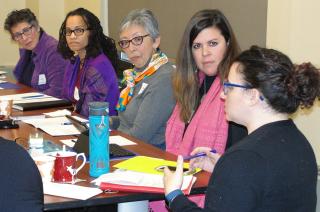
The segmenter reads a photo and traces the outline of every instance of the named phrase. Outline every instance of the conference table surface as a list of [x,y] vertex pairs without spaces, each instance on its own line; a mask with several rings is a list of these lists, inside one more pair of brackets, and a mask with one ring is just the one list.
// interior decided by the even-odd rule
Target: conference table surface
[[[165,195],[161,194],[120,192],[107,193],[103,192],[103,193],[87,200],[80,200],[48,195],[44,195],[44,210],[47,211],[62,210],[75,208],[97,206],[144,200],[163,200]],[[161,158],[169,160],[176,160],[176,156],[167,152],[163,151],[124,133],[117,131],[112,131],[110,135],[120,135],[136,143],[138,145],[133,145],[125,146],[125,148],[139,155]],[[33,126],[20,122],[18,129],[0,129],[0,136],[10,140],[14,140],[18,138],[27,141],[30,133],[36,129]],[[205,192],[210,175],[211,174],[203,171],[196,174],[197,180],[192,189],[190,194],[200,194]],[[95,179],[89,176],[89,164],[87,163],[83,169],[77,174],[77,178],[86,180],[75,184],[90,187],[96,187],[89,182]],[[33,89],[17,83],[20,87],[20,89],[12,90],[0,90],[0,96],[20,93],[33,92]],[[57,108],[50,108],[52,109],[47,109],[21,112],[23,111],[12,110],[13,116],[29,115],[37,115],[46,112],[57,110]],[[73,136],[62,136],[54,137],[44,133],[44,140],[49,140],[55,143],[62,145],[60,141],[62,139],[76,138]],[[112,160],[110,163],[111,170],[113,170],[112,166],[121,160]]]

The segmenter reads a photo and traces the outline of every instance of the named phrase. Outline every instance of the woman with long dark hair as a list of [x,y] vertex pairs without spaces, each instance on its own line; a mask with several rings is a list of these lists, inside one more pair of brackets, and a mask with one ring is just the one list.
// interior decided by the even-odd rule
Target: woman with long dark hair
[[116,114],[115,107],[119,96],[119,92],[115,70],[117,67],[117,52],[114,40],[104,35],[99,19],[91,12],[83,8],[79,8],[68,13],[60,29],[58,49],[62,56],[70,61],[66,69],[64,77],[63,96],[75,103],[75,111],[85,116],[88,116],[88,103],[94,101],[104,101],[109,102],[109,112],[111,116]]

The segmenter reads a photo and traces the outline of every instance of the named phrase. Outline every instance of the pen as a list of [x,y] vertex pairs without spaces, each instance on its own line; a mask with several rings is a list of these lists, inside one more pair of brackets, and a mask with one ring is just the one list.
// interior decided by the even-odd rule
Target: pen
[[87,130],[89,129],[87,125],[88,122],[87,121],[85,122],[80,121],[77,119],[69,115],[66,115],[66,116],[72,123],[76,128],[78,128],[77,125],[79,125],[86,129]]
[[65,123],[61,123],[61,125],[72,125],[72,123],[71,122],[67,122]]
[[[184,157],[184,160],[190,160],[194,158],[205,156],[206,156],[206,153],[202,152],[203,153],[194,154],[196,155]],[[217,153],[218,152],[214,149],[213,149],[209,152],[213,153]]]
[[43,94],[39,94],[39,95],[28,96],[22,97],[20,98],[27,99],[32,98],[43,97],[44,95]]

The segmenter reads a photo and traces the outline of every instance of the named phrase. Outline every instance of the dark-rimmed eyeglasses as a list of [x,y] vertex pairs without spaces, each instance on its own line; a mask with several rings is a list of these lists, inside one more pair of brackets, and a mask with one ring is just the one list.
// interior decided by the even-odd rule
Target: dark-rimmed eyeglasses
[[133,45],[137,46],[141,45],[145,37],[149,36],[149,34],[148,34],[141,36],[137,36],[129,40],[121,40],[118,42],[119,46],[123,49],[128,48],[131,42],[132,42]]
[[[230,90],[230,88],[235,87],[246,89],[253,89],[253,87],[248,85],[243,85],[234,83],[224,82],[223,83],[223,91],[224,95],[227,95]],[[261,94],[259,97],[262,102],[264,99],[264,98]]]
[[90,30],[87,28],[88,29],[82,28],[77,28],[73,30],[69,29],[65,29],[63,33],[64,33],[65,36],[71,36],[73,32],[75,35],[75,36],[79,36],[83,35],[86,30]]
[[21,32],[17,32],[13,34],[12,35],[12,39],[16,41],[18,41],[22,39],[23,37],[23,35],[29,37],[32,33],[32,31],[33,25],[30,25],[30,26],[23,29],[22,30]]
[[243,85],[234,83],[224,82],[223,85],[223,89],[224,95],[227,95],[230,90],[231,87],[237,87],[245,89],[251,89],[252,87],[247,85]]

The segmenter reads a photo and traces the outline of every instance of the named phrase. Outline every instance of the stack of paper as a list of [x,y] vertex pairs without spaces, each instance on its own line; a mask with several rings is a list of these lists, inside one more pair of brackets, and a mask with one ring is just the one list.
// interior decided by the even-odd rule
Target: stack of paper
[[10,95],[2,96],[4,98],[13,100],[13,108],[19,110],[30,110],[48,108],[52,107],[65,106],[70,106],[71,102],[53,97],[42,93],[32,92],[31,93],[27,93]]
[[65,117],[56,117],[54,118],[36,119],[28,120],[24,120],[25,123],[33,125],[35,127],[40,129],[53,136],[73,135],[80,134],[79,130],[71,124],[69,120]]
[[[164,193],[163,175],[151,174],[139,172],[119,170],[115,172],[102,175],[92,182],[101,187],[101,189],[106,190],[118,191],[135,192],[159,193]],[[183,177],[183,183],[181,189],[185,194],[189,194],[193,184],[196,180],[196,177],[192,176],[193,175],[189,175]]]

